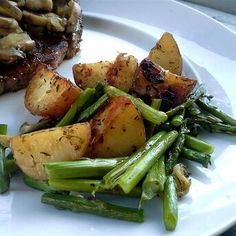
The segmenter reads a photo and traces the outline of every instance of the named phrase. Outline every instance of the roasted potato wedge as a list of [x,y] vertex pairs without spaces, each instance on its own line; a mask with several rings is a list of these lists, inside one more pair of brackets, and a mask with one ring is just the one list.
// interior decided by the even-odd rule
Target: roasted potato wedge
[[48,162],[73,160],[77,160],[81,158],[84,154],[86,150],[90,140],[91,135],[91,131],[89,123],[80,123],[68,126],[47,129],[30,133],[12,137],[10,139],[10,147],[12,150],[17,164],[23,172],[27,175],[32,177],[36,179],[48,179],[43,169],[43,164]]
[[177,44],[172,34],[165,32],[160,39],[156,44],[151,50],[148,56],[148,59],[152,61],[154,63],[175,74],[180,75],[181,75],[182,71],[182,64],[183,64],[181,55]]
[[132,87],[133,82],[138,65],[137,59],[134,56],[121,53],[116,58],[114,62],[102,61],[95,63],[81,64],[81,63],[73,65],[73,71],[75,82],[78,86],[84,89],[88,87],[95,87],[98,82],[106,84],[112,85],[124,91],[128,92]]
[[174,74],[153,63],[149,59],[144,59],[140,64],[136,77],[134,84],[134,89],[139,95],[144,96],[148,95],[153,98],[159,98],[163,99],[162,105],[164,110],[168,110],[169,108],[174,107],[184,102],[195,86],[197,82],[196,80],[189,79],[185,77]]
[[81,63],[73,65],[73,69],[72,67],[75,82],[77,85],[83,89],[95,87],[98,82],[105,84],[106,82],[106,74],[109,68],[112,64],[112,62],[106,61],[98,61],[100,62],[83,64]]
[[61,76],[57,73],[49,69],[45,65],[40,65],[37,69],[26,90],[24,102],[26,107],[33,115],[37,115],[45,117],[56,118],[63,116],[68,109],[69,109],[71,105],[80,94],[82,90],[73,84],[73,83]]
[[146,138],[144,125],[143,120],[139,113],[129,98],[122,96],[118,97],[111,97],[109,100],[107,105],[103,107],[103,109],[93,117],[90,121],[92,135],[92,139],[86,154],[92,157],[111,157],[124,156],[129,155],[144,144]]
[[125,54],[119,54],[114,62],[109,68],[107,72],[106,77],[107,84],[111,85],[124,91],[127,92],[132,88],[133,83],[135,76],[136,71],[138,67],[138,62],[137,60],[133,55],[125,56]]

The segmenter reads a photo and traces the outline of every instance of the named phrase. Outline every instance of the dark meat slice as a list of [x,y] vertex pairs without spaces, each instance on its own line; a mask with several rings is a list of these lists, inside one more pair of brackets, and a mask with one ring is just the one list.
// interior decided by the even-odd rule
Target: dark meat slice
[[[10,92],[17,91],[27,86],[36,68],[39,64],[43,63],[47,65],[52,69],[56,69],[61,62],[65,59],[70,59],[79,51],[82,31],[82,16],[81,14],[75,25],[75,31],[71,33],[65,33],[67,32],[59,33],[47,32],[43,31],[42,34],[38,33],[38,28],[27,25],[23,25],[23,27],[27,32],[34,41],[35,39],[36,46],[33,50],[28,53],[27,54],[26,58],[20,61],[16,64],[8,65],[0,63],[0,94]],[[32,29],[36,29],[36,34],[34,33]]]
[[[28,53],[27,58],[13,65],[0,64],[0,94],[8,92],[16,91],[26,87],[34,72],[39,63],[43,63],[47,65],[53,69],[57,68],[60,63],[66,58],[70,58],[74,56],[78,52],[79,48],[79,44],[81,35],[77,35],[75,33],[68,36],[70,37],[46,37],[38,39],[32,38],[36,41],[36,46],[32,52]],[[74,39],[71,39],[73,35]]]

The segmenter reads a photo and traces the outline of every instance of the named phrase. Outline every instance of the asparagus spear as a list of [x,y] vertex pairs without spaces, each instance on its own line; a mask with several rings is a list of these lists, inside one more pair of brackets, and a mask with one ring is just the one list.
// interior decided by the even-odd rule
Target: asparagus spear
[[213,133],[224,133],[232,135],[236,135],[236,126],[228,125],[229,124],[217,123],[212,123],[206,120],[194,119],[194,121],[201,125],[204,128],[208,130]]
[[236,126],[236,119],[235,119],[219,109],[218,107],[214,106],[207,102],[206,102],[202,99],[198,99],[197,101],[197,105],[202,109],[208,112],[214,116],[218,118],[227,124],[234,126]]
[[[100,183],[101,185],[101,180],[87,179],[49,179],[48,183],[50,187],[57,190],[70,191],[87,192],[92,193],[96,188],[96,192],[104,193],[108,193],[120,195],[125,195],[125,194],[121,189],[117,188],[110,189],[99,188]],[[129,196],[133,196],[138,197],[141,195],[141,189],[140,187],[136,187],[130,192]]]
[[199,108],[196,103],[193,103],[192,106],[191,105],[188,109],[189,114],[193,116],[196,116],[201,114],[201,112]]
[[41,191],[48,192],[54,191],[55,190],[51,188],[46,181],[42,181],[34,179],[32,177],[25,175],[23,175],[23,179],[24,183],[30,187]]
[[[10,182],[10,176],[7,170],[6,161],[5,149],[0,143],[0,193],[4,193],[4,192],[8,191]],[[2,135],[6,135],[7,133],[7,125],[3,124],[0,124],[0,134]]]
[[10,175],[18,170],[18,166],[16,165],[16,161],[14,159],[10,159],[6,158],[6,170],[8,174],[9,172],[9,176]]
[[105,92],[110,96],[126,96],[133,102],[136,107],[140,112],[143,117],[154,124],[158,125],[162,123],[167,120],[167,116],[164,112],[155,110],[155,109],[148,105],[144,103],[141,99],[133,97],[133,96],[118,89],[112,86],[105,86]]
[[116,166],[116,167],[109,172],[103,177],[103,181],[100,187],[102,188],[111,189],[117,184],[117,181],[119,178],[127,169],[129,167],[137,160],[141,157],[144,152],[150,148],[154,143],[159,141],[166,133],[165,131],[160,131],[148,140],[144,146],[139,149],[134,153],[125,161]]
[[129,167],[128,168],[124,174],[118,179],[118,185],[122,188],[125,193],[128,193],[138,184],[155,162],[155,160],[159,159],[165,152],[173,143],[177,137],[178,136],[178,132],[173,130],[166,134],[157,142],[149,149],[145,152],[142,155],[137,161],[135,161],[133,165]]
[[174,180],[172,176],[168,176],[165,183],[163,198],[163,218],[166,230],[172,231],[175,230],[177,224],[178,216],[178,202],[175,186]]
[[41,199],[42,203],[53,205],[57,207],[66,209],[70,210],[74,212],[83,212],[106,217],[137,222],[143,222],[144,218],[143,214],[143,210],[141,209],[130,208],[122,206],[118,206],[104,202],[100,200],[89,200],[81,196],[64,195],[52,193],[44,193]]
[[177,114],[172,117],[171,122],[172,125],[177,127],[183,124],[185,113],[185,109],[184,109],[179,113],[181,114]]
[[214,147],[211,145],[195,137],[185,134],[185,144],[184,142],[185,147],[201,152],[209,154],[212,154],[214,151]]
[[82,112],[79,115],[77,119],[77,122],[82,122],[88,120],[98,109],[104,105],[108,98],[109,97],[105,94],[103,95],[94,103]]
[[71,124],[71,123],[74,119],[76,114],[89,102],[94,95],[96,90],[94,89],[96,88],[88,88],[84,90],[72,105],[71,107],[64,116],[58,123],[56,126],[58,127],[65,126]]
[[56,162],[47,163],[44,165],[45,171],[47,174],[48,178],[64,179],[67,178],[82,178],[89,177],[87,178],[103,177],[105,174],[127,158],[128,157],[119,157],[121,158],[101,159],[103,158],[93,159],[89,159],[89,158],[76,161]]
[[[146,126],[146,136],[148,139],[153,136],[153,135],[156,125],[150,122],[148,122]],[[150,106],[155,109],[158,110],[160,109],[162,101],[162,99],[152,99],[151,104]]]
[[181,156],[186,159],[197,162],[198,163],[202,164],[203,167],[208,168],[208,166],[211,162],[210,161],[211,156],[208,154],[192,150],[185,147],[183,147],[181,152]]
[[181,151],[184,145],[185,139],[185,135],[182,133],[180,133],[177,138],[173,145],[173,146],[169,152],[168,151],[168,155],[166,163],[166,172],[167,174],[171,174],[173,168],[177,162],[178,159]]
[[139,204],[140,207],[146,202],[150,200],[154,197],[160,192],[163,192],[166,179],[165,164],[164,160],[164,156],[157,160],[156,161],[152,167],[148,172],[146,176],[142,185],[142,193],[141,198]]

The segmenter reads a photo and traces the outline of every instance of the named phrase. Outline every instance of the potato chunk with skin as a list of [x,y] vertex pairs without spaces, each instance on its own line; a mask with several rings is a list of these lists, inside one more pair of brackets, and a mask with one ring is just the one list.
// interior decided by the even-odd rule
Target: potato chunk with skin
[[138,65],[137,59],[131,55],[127,55],[123,53],[119,53],[114,62],[105,61],[101,61],[96,63],[75,64],[73,67],[73,71],[75,82],[77,85],[84,89],[88,87],[95,87],[98,82],[100,82],[103,84],[108,84],[116,87],[124,91],[128,92],[132,87],[133,82]]
[[68,109],[69,109],[71,105],[81,93],[81,89],[76,86],[70,81],[61,76],[57,73],[49,69],[44,65],[40,65],[37,69],[26,90],[24,102],[26,107],[33,115],[37,115],[45,117],[56,118],[63,116]]
[[61,161],[68,161],[77,160],[81,158],[84,154],[86,150],[90,140],[91,135],[91,131],[89,123],[80,123],[68,126],[47,129],[12,137],[10,140],[10,147],[12,150],[17,164],[23,172],[27,175],[32,177],[36,179],[47,179],[46,174],[43,169],[43,164],[48,162]]
[[169,108],[174,107],[184,102],[195,86],[197,82],[196,80],[189,79],[185,77],[176,75],[170,72],[165,70],[159,66],[154,64],[149,59],[144,59],[140,64],[136,77],[134,84],[134,88],[135,92],[142,96],[148,95],[153,98],[159,98],[163,99],[162,105],[164,110],[168,110]]
[[133,83],[135,76],[136,71],[138,67],[138,63],[136,58],[133,55],[125,56],[125,54],[119,54],[114,62],[107,72],[106,76],[107,84],[111,85],[124,91],[127,92],[132,88]]
[[90,121],[92,137],[89,147],[87,151],[87,156],[96,157],[109,157],[124,156],[129,155],[142,146],[145,142],[146,137],[144,125],[143,120],[141,116],[129,98],[122,96],[116,97],[111,97],[108,102],[99,113],[96,114]]
[[183,64],[181,55],[177,44],[174,38],[171,33],[165,32],[160,39],[156,44],[151,50],[148,56],[148,59],[152,61],[154,63],[175,74],[180,75],[181,75],[182,71],[182,64]]
[[112,62],[106,61],[101,61],[99,62],[93,63],[89,63],[81,64],[83,63],[75,64],[73,67],[73,73],[75,81],[76,84],[83,89],[85,89],[89,87],[91,88],[95,87],[98,82],[105,84],[106,82],[106,74],[109,68],[112,64]]

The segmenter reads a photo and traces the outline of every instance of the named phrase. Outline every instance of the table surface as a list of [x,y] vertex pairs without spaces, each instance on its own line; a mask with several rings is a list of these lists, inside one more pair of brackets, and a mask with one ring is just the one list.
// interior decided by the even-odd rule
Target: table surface
[[[236,34],[236,15],[231,14],[218,10],[207,7],[200,5],[188,2],[181,0],[176,0],[178,1],[189,6],[194,8],[206,14],[216,20],[228,27],[228,28]],[[236,225],[235,225],[220,236],[236,236]]]

